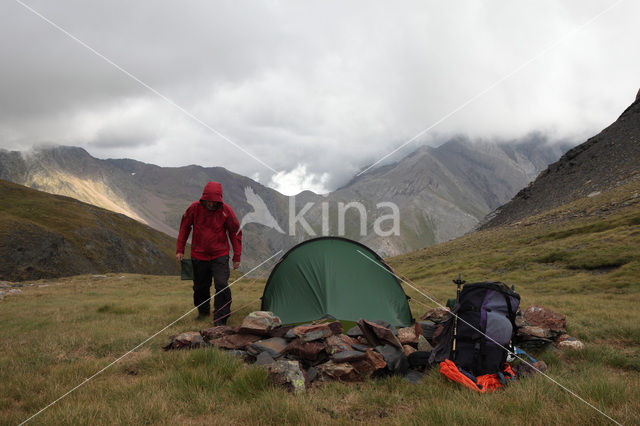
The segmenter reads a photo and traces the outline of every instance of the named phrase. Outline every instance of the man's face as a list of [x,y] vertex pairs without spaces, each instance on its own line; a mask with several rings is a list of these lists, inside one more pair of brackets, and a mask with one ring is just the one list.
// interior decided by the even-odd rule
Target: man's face
[[215,210],[219,209],[222,203],[218,202],[208,201],[204,201],[204,204],[207,209],[211,211],[215,211]]

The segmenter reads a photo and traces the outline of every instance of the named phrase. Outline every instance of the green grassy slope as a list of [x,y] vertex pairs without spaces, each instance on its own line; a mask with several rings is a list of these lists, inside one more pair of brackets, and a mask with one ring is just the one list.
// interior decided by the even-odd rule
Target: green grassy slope
[[174,258],[175,240],[168,236],[125,216],[66,197],[49,194],[0,180],[0,262],[0,280],[19,280],[66,276],[85,273],[130,272],[161,274],[178,274],[178,269]]
[[[516,287],[522,296],[522,307],[538,303],[567,315],[568,332],[586,342],[583,352],[547,350],[537,356],[549,365],[548,374],[623,424],[637,424],[640,420],[640,195],[640,183],[632,182],[624,187],[585,199],[507,227],[478,232],[453,241],[389,260],[394,269],[442,303],[456,294],[451,279],[461,272],[466,280],[501,280]],[[69,423],[308,424],[328,423],[449,424],[525,423],[530,424],[605,424],[607,419],[542,376],[522,380],[495,394],[479,395],[446,380],[434,368],[418,386],[395,377],[355,384],[327,383],[297,397],[271,386],[264,373],[214,349],[163,352],[161,348],[171,334],[206,327],[191,314],[34,419],[35,424]],[[83,276],[40,282],[0,301],[0,414],[0,423],[15,424],[25,419],[184,313],[191,305],[191,283],[172,277],[129,275],[100,279]],[[231,323],[238,324],[249,311],[258,309],[264,281],[242,280],[233,286],[234,300],[232,310],[249,304],[231,317]],[[415,318],[434,304],[409,288]]]

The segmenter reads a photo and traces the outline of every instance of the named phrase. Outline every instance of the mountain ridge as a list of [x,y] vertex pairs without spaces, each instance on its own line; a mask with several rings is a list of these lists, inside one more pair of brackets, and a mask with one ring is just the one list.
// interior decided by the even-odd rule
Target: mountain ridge
[[[162,167],[132,159],[96,159],[80,147],[57,147],[24,154],[0,150],[0,178],[53,193],[71,196],[128,215],[175,238],[181,216],[188,205],[199,198],[204,184],[212,179],[223,184],[225,201],[234,208],[239,220],[254,210],[248,199],[248,190],[262,200],[282,232],[256,223],[249,223],[243,230],[246,243],[243,248],[243,258],[253,263],[278,250],[285,250],[309,236],[298,224],[295,230],[288,227],[291,217],[302,210],[309,202],[313,205],[304,216],[316,235],[323,235],[323,202],[329,203],[329,235],[338,235],[337,204],[358,201],[367,207],[366,235],[360,233],[359,217],[352,211],[345,214],[345,236],[367,243],[383,255],[393,255],[420,248],[456,237],[471,229],[501,201],[505,201],[528,182],[530,172],[541,168],[538,160],[518,163],[517,158],[527,158],[526,151],[545,151],[540,157],[551,156],[561,148],[550,146],[543,137],[534,138],[535,148],[485,143],[481,146],[465,138],[454,139],[436,148],[421,147],[396,163],[373,169],[339,189],[323,196],[306,190],[293,197],[288,197],[249,178],[218,167],[204,167],[196,165],[177,167]],[[395,202],[401,207],[401,235],[383,239],[374,232],[375,214],[388,213],[376,207],[378,201]]]

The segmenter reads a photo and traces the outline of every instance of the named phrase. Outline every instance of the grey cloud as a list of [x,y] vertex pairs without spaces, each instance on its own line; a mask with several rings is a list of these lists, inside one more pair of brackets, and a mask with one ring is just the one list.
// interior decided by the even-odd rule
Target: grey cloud
[[[436,6],[417,1],[389,3],[268,1],[264,2],[96,2],[35,0],[28,3],[54,21],[245,148],[278,171],[292,172],[302,165],[317,180],[326,173],[328,190],[343,184],[356,171],[380,158],[549,46],[610,4],[600,1],[561,3],[555,1],[486,3],[468,2]],[[25,148],[44,140],[87,147],[92,155],[133,158],[162,165],[219,165],[249,176],[259,173],[267,183],[272,172],[189,118],[92,53],[15,3],[3,1],[0,5],[0,147]],[[636,22],[640,7],[636,2],[623,2],[583,31],[570,38],[445,121],[397,154],[406,154],[421,143],[435,144],[454,134],[465,134],[472,138],[513,139],[540,130],[553,139],[581,140],[610,123],[633,99],[638,87],[639,56],[633,54],[640,30]]]

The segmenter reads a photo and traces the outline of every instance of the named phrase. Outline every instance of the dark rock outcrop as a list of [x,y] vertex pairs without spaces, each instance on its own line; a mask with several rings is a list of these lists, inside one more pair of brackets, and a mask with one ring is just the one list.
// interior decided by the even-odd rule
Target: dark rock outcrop
[[551,165],[533,182],[521,191],[510,201],[497,209],[486,217],[479,229],[485,229],[512,223],[527,217],[555,208],[572,201],[602,192],[621,185],[640,176],[640,100],[636,99],[622,114],[616,121],[597,135],[572,149]]

